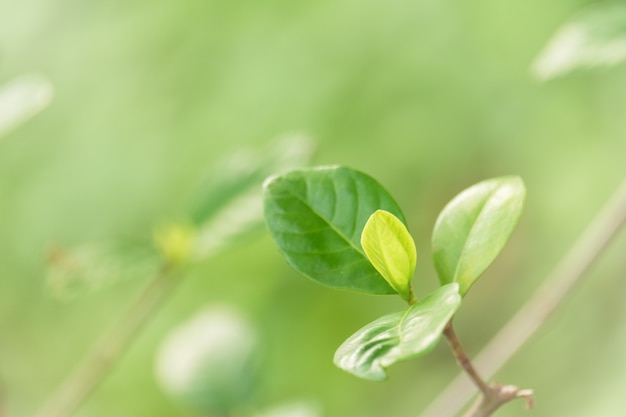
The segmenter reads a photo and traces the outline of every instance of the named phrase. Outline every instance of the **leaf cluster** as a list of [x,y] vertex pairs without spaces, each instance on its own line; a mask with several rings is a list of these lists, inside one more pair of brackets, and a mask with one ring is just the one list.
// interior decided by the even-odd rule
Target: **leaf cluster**
[[461,192],[440,213],[432,234],[433,261],[441,286],[421,300],[415,294],[411,286],[417,258],[415,244],[407,229],[405,217],[397,204],[383,186],[366,174],[340,165],[295,170],[268,178],[265,184],[264,202],[266,223],[280,251],[292,267],[314,281],[326,286],[377,295],[397,294],[409,304],[408,308],[384,316],[368,324],[349,337],[336,351],[334,361],[338,367],[364,379],[382,380],[387,378],[387,368],[394,363],[424,355],[436,345],[446,325],[458,309],[464,296],[504,247],[520,217],[525,197],[525,188],[520,178],[513,176],[496,178],[483,181]]

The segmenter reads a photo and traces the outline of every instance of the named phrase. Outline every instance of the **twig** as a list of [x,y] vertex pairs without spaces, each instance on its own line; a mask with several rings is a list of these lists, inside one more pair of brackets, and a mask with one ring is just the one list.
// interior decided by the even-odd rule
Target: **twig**
[[[476,358],[475,365],[487,378],[491,378],[520,348],[552,314],[592,265],[626,221],[626,178],[588,227],[561,260],[543,284],[532,297],[486,346]],[[475,391],[464,375],[460,373],[420,416],[422,417],[452,417],[470,400]]]
[[170,267],[164,267],[160,272],[148,285],[115,327],[101,339],[84,362],[79,365],[76,369],[36,414],[36,417],[69,417],[84,402],[111,370],[117,361],[127,349],[134,338],[149,319],[172,291],[177,280]]
[[446,326],[443,333],[454,355],[457,362],[462,369],[470,378],[476,387],[485,395],[489,395],[490,388],[473,366],[471,361],[462,346],[455,332],[451,320]]
[[520,390],[517,386],[508,385],[504,386],[499,384],[493,383],[489,384],[479,375],[462,346],[455,332],[451,320],[446,326],[443,333],[459,365],[481,392],[481,396],[474,406],[466,413],[465,417],[489,417],[499,408],[505,404],[517,398],[526,398],[526,407],[531,408],[534,403],[531,390]]
[[534,405],[533,390],[524,389],[520,389],[516,386],[508,385],[503,386],[495,383],[489,384],[489,393],[481,395],[472,408],[467,411],[464,417],[489,417],[503,405],[515,399],[520,398],[524,399],[526,402],[526,409],[531,409]]

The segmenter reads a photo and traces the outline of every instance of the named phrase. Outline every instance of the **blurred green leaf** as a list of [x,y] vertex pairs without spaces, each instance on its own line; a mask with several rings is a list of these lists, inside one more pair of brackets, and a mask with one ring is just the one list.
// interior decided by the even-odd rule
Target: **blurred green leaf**
[[234,409],[246,405],[254,389],[258,359],[258,338],[255,329],[233,308],[225,306],[213,306],[205,309],[173,331],[166,339],[159,350],[156,366],[158,380],[165,391],[178,401],[205,414],[227,415]]
[[361,246],[372,264],[398,294],[406,301],[410,301],[412,292],[410,284],[416,266],[416,251],[415,244],[405,225],[393,214],[383,210],[377,210],[368,220],[363,230],[361,238]]
[[344,167],[333,166],[299,170],[272,177],[265,183],[265,215],[268,227],[278,247],[293,268],[323,285],[375,294],[391,294],[396,293],[371,264],[360,245],[360,236],[369,216],[378,209],[387,210],[404,221],[404,217],[394,200],[380,184],[366,174]]
[[433,259],[441,284],[456,282],[460,284],[460,294],[464,296],[472,285],[493,261],[505,245],[518,221],[522,211],[526,192],[522,180],[516,176],[490,179],[479,183],[465,190],[455,197],[441,212],[436,222],[432,237]]
[[46,280],[49,287],[54,295],[62,299],[70,299],[94,291],[121,280],[142,277],[152,276],[157,273],[160,263],[160,256],[148,242],[140,242],[121,240],[120,241],[91,243],[68,249],[57,246],[50,249],[48,256]]
[[334,362],[340,368],[361,378],[379,381],[387,378],[387,368],[397,362],[414,358],[427,353],[436,345],[445,326],[461,304],[458,285],[456,283],[442,286],[423,300],[413,305],[406,310],[384,316],[367,325],[355,333],[342,344],[335,353]]
[[53,92],[52,86],[47,80],[42,77],[34,75],[26,75],[15,79],[6,84],[0,86],[0,137],[1,137],[20,124],[36,114],[48,105],[51,100]]
[[211,255],[229,245],[235,244],[240,239],[257,230],[261,230],[263,225],[262,182],[271,174],[304,165],[308,162],[313,152],[313,142],[307,137],[300,135],[289,135],[273,143],[266,150],[243,150],[218,162],[195,193],[191,208],[191,217],[194,224],[198,228],[193,256],[200,258]]
[[626,5],[618,3],[607,3],[592,6],[579,13],[566,23],[556,32],[536,59],[533,65],[533,72],[538,78],[546,80],[563,75],[575,69],[614,65],[626,59]]

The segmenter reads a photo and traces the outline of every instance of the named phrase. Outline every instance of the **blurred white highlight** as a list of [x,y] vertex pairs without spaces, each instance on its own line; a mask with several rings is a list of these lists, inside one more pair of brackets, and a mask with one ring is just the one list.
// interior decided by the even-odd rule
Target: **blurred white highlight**
[[51,101],[53,94],[53,88],[49,81],[42,77],[37,75],[24,75],[0,86],[0,137],[4,135],[45,108]]
[[208,372],[220,374],[240,368],[254,353],[257,347],[257,336],[255,330],[232,308],[225,306],[209,307],[197,314],[181,326],[173,331],[162,346],[158,355],[156,369],[158,379],[163,387],[168,391],[175,394],[185,393],[189,390],[194,390],[200,374]]
[[622,5],[615,5],[609,4],[587,8],[577,15],[569,22],[563,25],[555,34],[535,60],[532,66],[532,72],[538,78],[544,81],[560,76],[579,68],[606,67],[614,65],[626,59],[626,8]]

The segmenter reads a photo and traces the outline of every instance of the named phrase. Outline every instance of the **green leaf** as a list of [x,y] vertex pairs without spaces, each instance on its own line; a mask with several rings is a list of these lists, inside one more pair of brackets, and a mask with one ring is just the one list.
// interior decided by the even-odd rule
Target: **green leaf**
[[156,362],[156,373],[158,381],[163,389],[179,402],[197,410],[203,415],[224,415],[247,404],[253,393],[257,378],[259,358],[259,344],[257,332],[239,312],[228,306],[212,306],[203,310],[171,332],[160,347]]
[[50,103],[53,93],[53,89],[49,81],[37,75],[25,75],[11,81],[4,85],[0,86],[0,137],[36,114],[43,109]]
[[446,325],[460,305],[461,301],[457,284],[449,284],[439,288],[421,301],[413,305],[406,310],[384,316],[367,325],[348,338],[337,350],[334,357],[334,363],[340,368],[361,378],[379,381],[387,378],[387,368],[397,362],[415,358],[429,352],[437,343]]
[[262,230],[263,222],[262,183],[270,174],[301,166],[307,163],[313,153],[313,144],[310,139],[301,135],[289,135],[273,143],[266,150],[242,150],[217,162],[195,193],[190,209],[192,222],[197,229],[195,245],[193,251],[193,257],[197,259],[212,255],[230,245],[235,244],[252,233]]
[[560,76],[579,68],[588,68],[614,65],[626,59],[626,5],[618,3],[608,3],[591,6],[585,9],[573,17],[558,30],[535,60],[533,67],[533,71],[538,78],[546,80]]
[[360,245],[361,232],[369,216],[378,209],[387,210],[404,221],[404,217],[396,203],[384,188],[372,178],[365,174],[345,167],[334,166],[293,171],[269,178],[265,185],[265,216],[268,227],[279,249],[293,268],[317,282],[327,286],[374,294],[391,294],[395,292],[371,264]]
[[520,217],[525,198],[525,186],[519,177],[512,176],[492,179],[481,182],[467,189],[454,198],[443,210],[436,221],[432,238],[434,264],[442,284],[457,282],[460,286],[460,293],[464,296],[472,285],[493,261],[505,245]]
[[395,291],[406,301],[410,301],[412,297],[412,290],[410,284],[416,266],[416,251],[415,244],[405,225],[393,214],[383,210],[378,210],[368,219],[361,236],[361,246],[372,264]]

